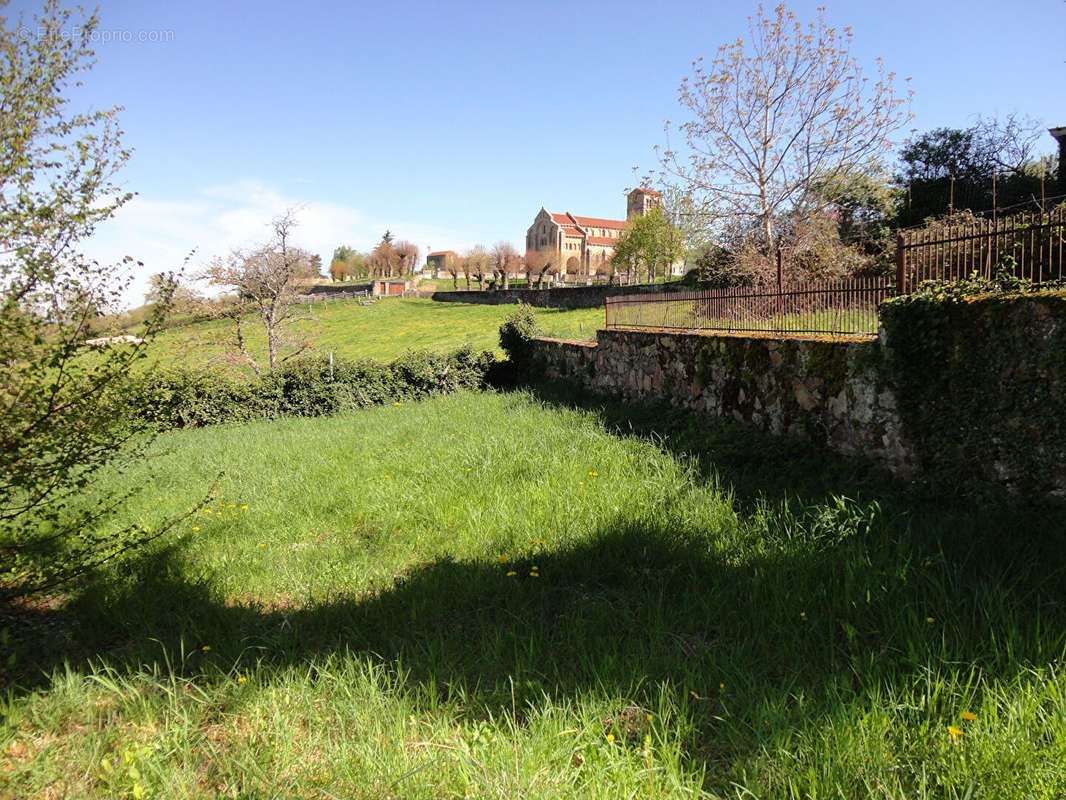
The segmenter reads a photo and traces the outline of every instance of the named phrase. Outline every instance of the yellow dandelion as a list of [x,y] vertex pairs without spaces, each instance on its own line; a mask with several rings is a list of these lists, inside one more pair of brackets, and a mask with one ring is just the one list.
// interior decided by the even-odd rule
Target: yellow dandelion
[[646,716],[646,717],[648,721],[652,721],[653,719],[653,714],[649,713]]
[[517,572],[512,570],[513,571],[508,571],[505,575],[509,577],[518,575],[517,574]]
[[806,613],[804,612],[800,612],[800,617],[805,619],[806,617]]
[[615,741],[615,737],[612,733],[608,733],[606,738],[608,742],[613,742]]
[[541,576],[537,573],[533,572],[531,572],[529,576],[533,578],[538,578]]
[[237,682],[242,684],[246,682],[246,678],[245,676],[241,676],[237,678]]
[[531,568],[532,571],[538,571],[539,569],[540,568],[536,565],[533,565]]
[[949,725],[947,728],[953,742],[954,741],[963,734],[962,730],[954,726]]
[[927,616],[926,621],[928,624],[932,624],[935,621],[933,617],[928,617]]
[[265,548],[265,543],[260,543],[256,546],[259,548]]
[[720,690],[724,690],[724,683],[720,683],[719,686]]
[[203,511],[207,514],[212,514],[214,510],[210,509],[206,509]]
[[961,718],[967,721],[974,721],[977,719],[977,715],[969,711],[965,711],[960,714]]
[[210,645],[205,645],[200,649],[204,652],[208,652],[212,649]]
[[241,510],[246,510],[248,509],[248,505],[241,505]]
[[401,406],[402,404],[402,402],[401,401],[397,401],[393,404],[396,406]]
[[579,486],[583,486],[584,484],[584,482],[583,481],[579,481],[578,484]]
[[465,471],[469,472],[472,471],[472,468],[467,467],[466,469],[465,467]]
[[199,531],[201,527],[197,526],[193,526],[192,529],[194,531]]

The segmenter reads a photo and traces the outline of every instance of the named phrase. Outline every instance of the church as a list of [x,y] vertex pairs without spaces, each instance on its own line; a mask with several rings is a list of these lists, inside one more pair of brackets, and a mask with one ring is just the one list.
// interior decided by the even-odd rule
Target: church
[[652,208],[660,206],[662,200],[660,192],[647,188],[636,188],[627,195],[627,211],[626,220],[617,220],[578,216],[569,212],[557,213],[550,212],[542,207],[526,234],[526,250],[551,251],[558,255],[560,263],[568,274],[595,274],[612,256],[618,239],[630,219],[647,214]]

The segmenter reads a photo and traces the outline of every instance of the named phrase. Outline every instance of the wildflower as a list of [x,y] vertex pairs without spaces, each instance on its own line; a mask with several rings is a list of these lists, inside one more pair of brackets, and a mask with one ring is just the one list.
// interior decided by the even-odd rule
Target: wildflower
[[472,468],[467,467],[467,468],[464,470],[468,472],[472,471]]
[[390,475],[386,474],[383,477],[386,479],[390,478]]
[[200,649],[204,652],[208,652],[212,649],[210,645],[205,645]]
[[201,527],[197,526],[193,526],[192,529],[194,531],[199,531]]
[[584,484],[584,482],[583,481],[579,481],[578,484],[579,486],[583,486]]
[[720,683],[719,686],[720,690],[724,690],[724,683]]
[[393,404],[396,406],[401,406],[402,404],[402,402],[401,401],[397,401]]
[[612,744],[615,740],[615,736],[611,733],[608,733],[606,738],[608,742],[612,742]]
[[973,721],[977,719],[977,715],[969,711],[965,711],[960,715],[963,720],[969,721]]
[[533,565],[531,568],[532,571],[538,571],[539,569],[540,568],[536,565]]
[[540,576],[539,574],[535,572],[531,572],[529,576],[530,577],[535,578],[539,578]]
[[646,717],[648,721],[652,721],[653,719],[653,714],[649,713],[646,716]]
[[517,572],[512,570],[513,571],[508,571],[505,575],[509,577],[518,575],[517,574]]
[[804,619],[806,618],[806,613],[804,612],[800,612],[800,617]]
[[927,616],[926,621],[929,625],[935,621],[933,617],[928,617]]
[[246,678],[245,676],[241,676],[237,678],[237,682],[242,684],[246,682]]
[[265,543],[260,543],[256,546],[259,548],[265,548]]
[[594,471],[590,471],[589,470],[588,475],[592,477],[598,477],[598,472]]
[[947,728],[952,740],[955,741],[958,737],[962,735],[963,731],[957,727],[949,725]]
[[204,509],[204,512],[207,514],[212,514],[214,510],[210,509]]
[[248,509],[248,505],[243,505],[239,508],[241,508],[241,510],[246,510]]

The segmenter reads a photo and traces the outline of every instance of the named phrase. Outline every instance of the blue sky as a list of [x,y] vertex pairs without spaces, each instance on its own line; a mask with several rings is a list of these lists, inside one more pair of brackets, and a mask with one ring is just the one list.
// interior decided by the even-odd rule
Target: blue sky
[[[386,228],[424,248],[455,249],[504,239],[521,246],[526,229],[541,206],[592,216],[622,217],[625,188],[634,185],[633,166],[646,170],[655,164],[654,146],[664,142],[663,121],[678,116],[677,87],[697,56],[712,57],[720,44],[744,36],[756,3],[688,2],[444,3],[120,2],[104,0],[96,63],[76,99],[101,107],[119,104],[126,143],[135,151],[120,180],[139,196],[100,232],[86,250],[105,260],[128,254],[146,263],[144,273],[174,267],[195,246],[194,268],[205,259],[265,238],[270,217],[289,205],[302,204],[299,242],[327,258],[338,243],[370,249]],[[977,116],[1021,112],[1049,125],[1066,125],[1066,62],[1060,33],[1066,28],[1066,4],[1062,0],[850,2],[827,3],[829,24],[854,29],[853,53],[868,67],[878,55],[914,89],[912,129],[967,125]],[[788,4],[801,20],[814,19],[818,2]],[[20,11],[32,16],[39,3],[14,2],[7,10],[10,25]]]

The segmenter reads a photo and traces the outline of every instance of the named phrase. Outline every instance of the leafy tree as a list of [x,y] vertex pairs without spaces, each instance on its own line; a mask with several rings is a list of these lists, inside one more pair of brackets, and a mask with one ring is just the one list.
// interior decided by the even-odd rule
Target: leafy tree
[[[129,282],[121,276],[130,259],[110,267],[87,260],[78,250],[80,243],[131,197],[111,181],[129,155],[121,146],[115,109],[73,111],[64,93],[92,63],[91,41],[98,23],[95,13],[80,21],[49,0],[33,23],[11,31],[0,17],[0,321],[0,583],[0,596],[26,594],[77,576],[166,531],[167,524],[109,533],[99,524],[123,498],[105,497],[90,505],[78,497],[103,466],[127,463],[139,453],[149,427],[130,405],[131,365],[144,354],[144,342],[104,346],[90,353],[86,340],[96,313],[117,304]],[[160,285],[154,306],[140,336],[149,338],[160,328],[169,305],[169,286]]]
[[969,128],[938,128],[924,133],[901,149],[899,182],[904,189],[897,221],[901,225],[910,225],[927,218],[960,210],[982,211],[996,206],[1004,207],[1061,191],[1055,180],[1053,158],[1037,156],[1036,145],[1044,131],[1034,121],[1009,114],[1005,119],[981,118]]
[[662,267],[664,276],[669,268],[685,255],[685,244],[681,234],[668,218],[662,208],[653,208],[647,214],[633,218],[626,227],[615,246],[612,261],[616,267],[625,267],[632,275],[644,270],[650,280],[654,280],[658,268]]
[[385,244],[391,244],[394,238],[390,230],[386,230],[382,237],[381,242]]
[[767,252],[776,246],[776,225],[781,216],[812,197],[812,185],[820,181],[839,181],[867,171],[882,159],[892,136],[908,118],[894,89],[894,75],[886,72],[878,59],[876,80],[868,80],[850,51],[852,32],[829,27],[822,11],[815,22],[804,27],[781,3],[769,17],[761,9],[749,21],[750,38],[721,46],[708,66],[700,58],[680,86],[679,101],[689,118],[677,127],[684,141],[684,150],[660,149],[661,167],[665,182],[678,181],[680,189],[690,196],[692,207],[707,215],[707,224],[724,219],[747,224]]
[[[292,230],[296,225],[295,212],[291,209],[271,222],[275,237],[269,242],[249,250],[235,250],[228,257],[214,259],[204,274],[212,284],[233,289],[237,295],[236,301],[225,307],[223,313],[234,321],[236,342],[240,360],[260,375],[261,368],[247,348],[243,330],[244,317],[250,311],[254,312],[263,324],[267,339],[269,370],[273,371],[277,365],[296,357],[308,347],[308,342],[286,335],[286,328],[296,319],[297,311],[294,301],[295,291],[301,277],[308,272],[311,255],[306,251],[292,246],[290,242]],[[282,355],[282,349],[289,349],[288,353]]]

